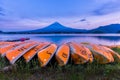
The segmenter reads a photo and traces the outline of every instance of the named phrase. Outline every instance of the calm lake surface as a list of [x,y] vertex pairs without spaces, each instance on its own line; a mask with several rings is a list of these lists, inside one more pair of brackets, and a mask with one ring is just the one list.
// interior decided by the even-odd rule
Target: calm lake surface
[[120,34],[0,34],[0,40],[11,40],[15,39],[24,38],[26,37],[31,39],[32,40],[40,41],[43,42],[47,41],[49,42],[53,42],[60,45],[61,44],[67,42],[72,42],[70,41],[79,42],[89,42],[98,44],[111,45],[119,45],[120,43]]

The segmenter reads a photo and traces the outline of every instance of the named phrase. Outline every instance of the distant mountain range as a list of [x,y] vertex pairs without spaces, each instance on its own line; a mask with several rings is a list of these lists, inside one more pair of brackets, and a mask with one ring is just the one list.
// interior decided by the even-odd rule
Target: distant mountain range
[[0,32],[1,33],[2,33],[1,29]]
[[22,34],[26,33],[31,34],[41,33],[39,34],[46,33],[52,33],[50,34],[57,33],[120,33],[120,24],[113,24],[105,26],[101,26],[97,28],[89,30],[81,29],[77,29],[71,28],[64,26],[57,22],[54,23],[46,27],[39,29],[26,31],[14,32],[4,32],[0,31],[0,33],[24,33]]
[[90,30],[87,32],[92,33],[120,33],[120,24],[110,24],[112,25],[101,26],[95,29]]

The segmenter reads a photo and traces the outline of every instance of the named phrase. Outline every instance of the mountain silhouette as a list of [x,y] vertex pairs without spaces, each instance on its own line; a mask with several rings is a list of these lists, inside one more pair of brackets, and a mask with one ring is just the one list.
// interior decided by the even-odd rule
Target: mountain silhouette
[[87,31],[90,33],[118,33],[120,30],[120,24],[109,24],[111,25],[101,26],[100,27]]
[[0,33],[4,32],[0,30]]
[[104,26],[101,26],[97,28],[89,30],[81,29],[76,29],[68,27],[67,27],[63,25],[58,22],[54,22],[54,23],[43,28],[38,29],[34,30],[25,31],[13,32],[4,32],[0,31],[0,33],[7,33],[18,34],[16,33],[22,34],[26,33],[30,34],[34,34],[35,32],[35,34],[40,33],[40,34],[44,33],[45,35],[45,33],[49,34],[50,32],[50,34],[59,33],[120,33],[120,24],[112,24]]
[[34,32],[32,33],[36,32],[37,34],[37,32],[46,33],[82,33],[88,31],[84,29],[77,29],[71,28],[64,26],[57,22],[54,23],[46,27],[40,29],[28,31],[29,32]]

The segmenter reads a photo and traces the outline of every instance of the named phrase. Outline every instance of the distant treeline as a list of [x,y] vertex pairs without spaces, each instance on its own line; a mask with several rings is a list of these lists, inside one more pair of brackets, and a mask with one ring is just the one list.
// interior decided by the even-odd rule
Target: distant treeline
[[[105,34],[105,32],[99,31],[87,32],[6,32],[0,31],[0,34],[91,34],[89,33],[98,34]],[[120,31],[116,32],[119,33],[120,33]]]
[[64,32],[66,33],[62,32],[0,32],[3,34],[81,34],[83,32],[76,32],[78,33],[70,32]]
[[0,33],[3,33],[1,30]]

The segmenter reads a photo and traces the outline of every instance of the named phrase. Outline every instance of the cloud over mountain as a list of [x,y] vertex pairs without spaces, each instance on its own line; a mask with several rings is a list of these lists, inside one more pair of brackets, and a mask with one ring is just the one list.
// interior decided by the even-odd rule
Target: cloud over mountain
[[3,11],[3,9],[4,8],[0,7],[0,16],[4,16],[5,15]]
[[118,12],[120,11],[120,2],[117,0],[105,0],[106,2],[95,10],[94,11],[93,10],[94,14],[99,15],[103,15],[111,13]]

